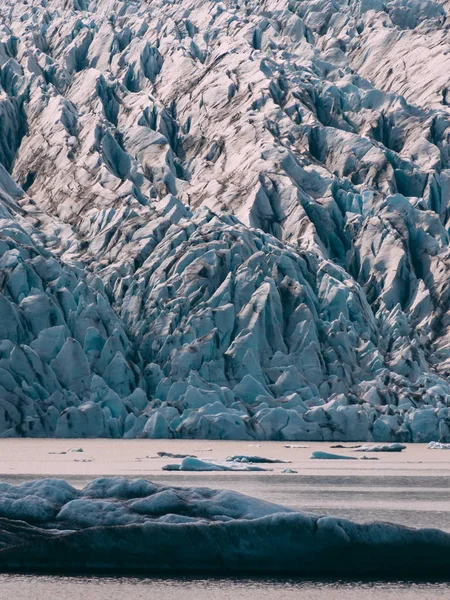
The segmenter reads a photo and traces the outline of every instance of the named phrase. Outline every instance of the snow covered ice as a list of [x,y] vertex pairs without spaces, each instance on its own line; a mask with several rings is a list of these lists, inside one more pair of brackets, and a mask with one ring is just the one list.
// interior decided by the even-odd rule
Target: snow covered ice
[[448,573],[448,561],[450,557],[450,534],[434,529],[413,529],[385,523],[357,524],[347,520],[301,512],[230,491],[219,491],[207,488],[185,488],[161,486],[142,479],[129,480],[119,477],[96,479],[79,491],[63,480],[45,479],[16,486],[0,483],[0,570],[96,571],[160,573],[262,574],[266,576],[284,574],[312,576],[360,577],[364,575],[398,578],[402,576],[415,578],[432,574],[435,578]]
[[450,127],[448,2],[425,0],[351,0],[345,4],[319,0],[217,1],[207,0],[1,0],[0,19],[0,436],[236,439],[243,440],[405,442],[450,442],[450,328],[449,277]]

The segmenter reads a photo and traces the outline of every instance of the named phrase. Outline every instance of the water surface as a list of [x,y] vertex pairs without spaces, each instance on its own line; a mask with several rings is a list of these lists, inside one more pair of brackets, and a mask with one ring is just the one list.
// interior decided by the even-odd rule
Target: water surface
[[372,583],[362,582],[322,582],[245,579],[232,580],[228,579],[155,579],[133,578],[68,577],[0,575],[1,597],[10,600],[173,600],[179,598],[183,600],[350,600],[435,600],[450,598],[450,584],[443,583],[377,582]]

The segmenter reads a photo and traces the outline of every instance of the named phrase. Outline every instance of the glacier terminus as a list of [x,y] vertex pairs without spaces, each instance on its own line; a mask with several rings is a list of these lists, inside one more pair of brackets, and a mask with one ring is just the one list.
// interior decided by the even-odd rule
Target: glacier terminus
[[47,437],[182,438],[307,441],[450,442],[450,100],[448,78],[450,70],[449,1],[442,0],[0,0],[0,436]]

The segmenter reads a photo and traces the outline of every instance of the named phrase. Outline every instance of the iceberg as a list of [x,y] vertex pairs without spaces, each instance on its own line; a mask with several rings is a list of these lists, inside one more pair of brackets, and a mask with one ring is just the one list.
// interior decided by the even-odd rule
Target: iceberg
[[80,491],[62,480],[46,479],[15,486],[0,482],[0,571],[94,572],[172,575],[186,574],[231,576],[246,575],[357,578],[366,577],[406,579],[447,577],[450,554],[450,535],[439,530],[427,529],[417,530],[387,523],[356,524],[349,520],[301,512],[233,492],[201,488],[183,488],[158,485],[144,480],[131,480],[120,477],[96,479]]
[[253,463],[267,463],[265,464],[284,463],[288,462],[290,461],[285,461],[278,459],[272,459],[258,456],[246,455],[235,455],[227,457],[226,461],[229,462]]
[[445,449],[450,449],[450,444],[448,443],[444,443],[432,441],[427,445],[428,450],[429,449],[442,449],[447,450]]
[[405,445],[397,443],[392,444],[364,445],[358,448],[354,449],[355,452],[392,452],[396,453],[401,452],[406,449]]
[[322,451],[314,451],[311,456],[310,458],[313,459],[337,460],[341,459],[344,460],[357,460],[357,458],[352,456],[348,456],[335,453],[326,452]]
[[267,469],[248,464],[243,464],[242,460],[235,463],[233,460],[232,464],[227,459],[227,462],[213,461],[212,460],[206,461],[192,457],[188,457],[183,459],[180,464],[169,464],[162,467],[163,470],[169,471],[173,471],[177,470],[182,471],[267,471]]

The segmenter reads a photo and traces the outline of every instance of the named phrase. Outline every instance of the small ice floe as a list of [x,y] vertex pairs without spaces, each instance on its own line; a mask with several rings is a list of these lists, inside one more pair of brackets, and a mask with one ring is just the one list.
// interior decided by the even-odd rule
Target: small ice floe
[[450,450],[450,443],[443,443],[435,441],[431,441],[426,448],[431,449]]
[[288,468],[281,470],[281,473],[286,474],[294,474],[298,473],[297,471],[289,468]]
[[181,459],[188,458],[197,458],[197,456],[189,454],[179,454],[161,451],[162,452],[157,452],[158,457]]
[[253,463],[286,463],[291,461],[285,461],[278,459],[274,459],[266,458],[258,456],[240,455],[234,455],[232,456],[228,456],[226,459],[227,462]]
[[398,443],[394,443],[392,444],[368,445],[359,447],[353,451],[357,452],[400,452],[407,448],[405,445]]
[[248,447],[261,447],[261,444],[248,444],[247,448]]
[[358,460],[358,458],[357,457],[341,455],[333,453],[330,453],[322,451],[314,451],[311,456],[310,458],[313,459],[328,459],[335,460],[339,459],[348,460]]
[[83,452],[83,449],[81,448],[70,448],[64,451],[52,451],[48,452],[48,454],[57,455],[64,455],[68,453],[76,453]]
[[204,461],[196,458],[186,458],[182,460],[181,464],[169,464],[162,467],[163,470],[170,471],[268,471],[264,468],[240,463],[232,463],[224,464],[226,463]]
[[304,449],[308,448],[311,446],[303,445],[283,445],[283,448],[287,448],[291,449],[295,448],[299,449],[303,448]]
[[336,444],[338,445],[333,445],[329,447],[332,449],[348,449],[361,448],[361,444],[352,446],[345,446],[341,444]]

